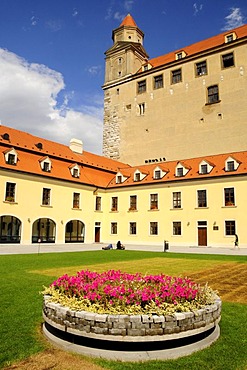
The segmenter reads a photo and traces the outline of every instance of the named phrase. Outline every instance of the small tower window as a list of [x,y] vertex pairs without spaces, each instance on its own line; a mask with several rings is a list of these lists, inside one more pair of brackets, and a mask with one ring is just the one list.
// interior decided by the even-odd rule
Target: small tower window
[[138,105],[139,109],[139,115],[144,115],[145,111],[145,103],[142,103]]

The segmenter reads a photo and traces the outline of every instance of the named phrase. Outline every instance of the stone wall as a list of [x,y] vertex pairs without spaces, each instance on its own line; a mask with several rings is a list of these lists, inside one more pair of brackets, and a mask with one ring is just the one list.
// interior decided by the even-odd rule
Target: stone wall
[[115,159],[119,159],[120,132],[120,119],[118,115],[118,105],[112,105],[110,94],[108,91],[106,91],[104,101],[104,119],[103,142],[103,155],[109,158]]
[[82,333],[128,337],[160,336],[168,334],[174,334],[201,328],[216,326],[220,319],[221,309],[221,301],[218,297],[214,304],[193,312],[175,313],[172,315],[163,316],[153,315],[123,315],[99,314],[83,311],[73,311],[68,308],[56,303],[49,302],[49,296],[44,296],[43,316],[45,321],[58,329],[66,332],[75,333],[78,335],[85,335]]

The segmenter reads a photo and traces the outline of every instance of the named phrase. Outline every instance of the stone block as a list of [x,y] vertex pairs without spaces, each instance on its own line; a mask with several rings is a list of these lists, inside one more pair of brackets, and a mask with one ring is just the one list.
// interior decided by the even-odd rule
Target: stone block
[[145,323],[149,323],[153,322],[153,316],[146,315],[142,315],[141,318],[142,322]]
[[107,320],[107,321],[114,322],[118,322],[119,320],[119,315],[108,315]]
[[126,336],[126,329],[122,329],[112,328],[113,329],[109,329],[109,334],[111,335],[115,335]]
[[106,335],[109,334],[109,330],[107,328],[103,328],[95,327],[91,329],[91,332],[97,334],[102,334]]
[[146,335],[156,336],[157,335],[163,335],[164,333],[163,329],[161,328],[157,328],[159,329],[146,329]]
[[154,315],[153,318],[154,323],[161,323],[165,322],[165,317],[164,316],[160,316]]
[[197,321],[199,322],[194,322],[193,327],[195,329],[202,327],[205,327],[206,326],[206,322],[204,321]]
[[95,318],[95,322],[106,322],[107,320],[108,315],[106,314],[96,314]]
[[141,315],[131,315],[130,318],[130,322],[135,323],[140,323],[142,318]]
[[171,315],[167,315],[166,317],[165,315],[165,321],[168,322],[175,322],[176,321],[175,317]]
[[127,335],[132,336],[144,336],[146,331],[145,329],[128,329],[127,331]]

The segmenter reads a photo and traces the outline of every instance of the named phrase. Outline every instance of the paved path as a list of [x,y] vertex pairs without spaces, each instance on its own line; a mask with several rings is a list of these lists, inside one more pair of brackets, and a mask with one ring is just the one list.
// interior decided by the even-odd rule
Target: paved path
[[[10,244],[0,244],[0,255],[17,254],[56,253],[57,252],[69,252],[88,251],[101,250],[105,244],[97,243],[88,244],[41,244],[40,245],[34,244],[30,245]],[[178,253],[186,253],[205,254],[236,255],[247,256],[247,248],[234,249],[233,246],[223,247],[184,247],[172,246],[165,253],[173,252]],[[164,254],[164,249],[163,245],[152,246],[144,245],[136,245],[132,244],[130,245],[126,245],[126,250],[148,251],[159,252],[163,252]],[[111,251],[105,251],[105,253],[111,253]]]

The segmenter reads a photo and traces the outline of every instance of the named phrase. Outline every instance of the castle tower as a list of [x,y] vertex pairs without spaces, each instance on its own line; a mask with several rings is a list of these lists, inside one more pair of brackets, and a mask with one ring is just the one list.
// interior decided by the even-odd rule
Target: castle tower
[[119,108],[120,101],[118,95],[119,95],[120,87],[127,79],[138,71],[144,63],[148,60],[148,56],[143,46],[144,33],[137,26],[132,16],[128,14],[117,29],[112,31],[113,46],[105,52],[106,57],[105,68],[105,81],[103,88],[105,94],[104,99],[104,123],[103,146],[103,155],[111,158],[118,159],[119,157],[120,134],[121,118],[119,115]]

